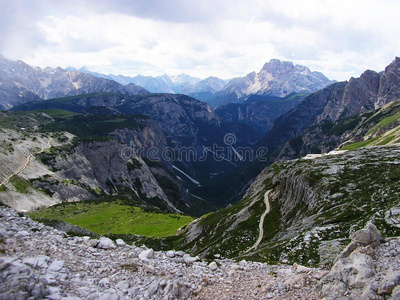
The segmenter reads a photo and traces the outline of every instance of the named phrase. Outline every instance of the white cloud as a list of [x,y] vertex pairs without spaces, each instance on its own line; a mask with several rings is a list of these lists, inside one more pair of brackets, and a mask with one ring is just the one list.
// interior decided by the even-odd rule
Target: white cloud
[[0,21],[0,32],[4,35],[0,47],[0,54],[13,59],[21,59],[33,65],[46,66],[86,66],[95,71],[108,73],[158,75],[163,73],[176,74],[184,72],[198,77],[217,76],[224,78],[244,75],[254,70],[258,71],[268,59],[277,58],[292,61],[322,72],[330,78],[340,80],[359,75],[366,69],[382,70],[400,51],[400,42],[397,38],[400,21],[397,14],[400,10],[400,2],[393,0],[336,1],[312,0],[303,1],[221,0],[188,1],[180,0],[165,1],[161,0],[70,1],[62,0],[57,1],[37,0],[34,8],[29,0],[16,0],[14,4],[0,4],[2,11],[8,11],[10,16]]

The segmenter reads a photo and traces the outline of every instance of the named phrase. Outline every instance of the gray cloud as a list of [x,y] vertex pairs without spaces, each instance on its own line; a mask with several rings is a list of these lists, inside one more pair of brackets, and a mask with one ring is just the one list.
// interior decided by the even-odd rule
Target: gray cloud
[[[356,75],[366,68],[382,69],[400,50],[400,44],[393,38],[400,23],[396,13],[400,7],[399,2],[392,0],[338,1],[305,1],[283,0],[279,2],[268,0],[206,0],[200,1],[178,0],[24,0],[0,1],[0,54],[12,59],[29,59],[31,63],[58,65],[60,56],[70,63],[91,60],[93,66],[108,68],[111,61],[113,69],[132,72],[162,72],[180,68],[190,71],[207,70],[220,72],[224,77],[248,72],[259,68],[266,61],[275,57],[300,62],[305,62],[318,67],[320,71],[337,76],[333,79],[346,79],[349,74]],[[81,26],[95,25],[102,29],[85,31],[85,34],[71,34],[66,16],[75,16]],[[64,22],[61,27],[53,28],[46,17],[51,16]],[[56,38],[43,30],[39,23],[44,24],[49,28],[60,31]],[[97,23],[83,22],[91,18],[97,19]],[[134,33],[125,30],[132,27],[136,29]],[[108,30],[117,34],[102,34]],[[123,20],[117,26],[114,21]]]

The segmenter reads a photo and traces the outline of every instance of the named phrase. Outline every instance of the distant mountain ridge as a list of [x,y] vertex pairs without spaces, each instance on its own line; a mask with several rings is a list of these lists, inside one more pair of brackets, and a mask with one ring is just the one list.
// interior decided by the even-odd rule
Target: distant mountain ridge
[[92,74],[94,76],[114,80],[122,84],[126,84],[133,83],[140,86],[153,93],[168,93],[185,94],[210,104],[211,106],[216,107],[231,103],[241,103],[253,95],[285,97],[292,93],[304,93],[309,94],[327,86],[336,81],[331,81],[320,72],[312,71],[307,67],[299,65],[295,65],[291,62],[272,59],[265,64],[259,73],[253,72],[243,77],[226,80],[211,76],[203,80],[186,74],[182,74],[175,76],[170,76],[166,74],[159,76],[148,76],[138,75],[133,77],[109,74],[107,75],[90,71],[85,67],[77,69],[68,66],[67,70],[76,71]]
[[181,74],[175,76],[164,74],[160,76],[150,76],[138,75],[133,77],[121,75],[105,74],[91,71],[85,67],[78,69],[69,66],[66,70],[73,71],[77,71],[90,74],[97,77],[113,80],[123,85],[133,83],[144,88],[153,93],[164,93],[185,94],[206,102],[210,98],[217,92],[219,91],[226,85],[227,81],[219,78],[210,76],[209,78],[202,79],[185,74]]
[[128,95],[145,94],[150,93],[143,88],[132,83],[125,86],[112,80],[96,77],[90,74],[77,71],[68,71],[59,67],[55,68],[47,67],[43,69],[37,67],[33,67],[21,61],[12,61],[0,56],[0,110],[5,110],[22,103],[66,96],[71,96],[95,92],[115,92]]
[[295,65],[291,62],[285,61],[281,61],[277,59],[272,59],[263,66],[259,73],[253,72],[245,76],[232,79],[216,96],[210,103],[214,107],[223,105],[229,103],[240,103],[244,101],[251,95],[263,95],[285,97],[292,93],[312,93],[329,85],[335,82],[330,80],[320,72],[312,71],[307,67],[299,65]]

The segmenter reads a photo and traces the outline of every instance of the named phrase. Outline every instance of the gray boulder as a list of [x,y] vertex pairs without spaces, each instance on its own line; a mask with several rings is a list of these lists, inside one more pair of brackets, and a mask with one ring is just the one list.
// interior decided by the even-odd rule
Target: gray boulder
[[104,237],[101,237],[97,246],[97,248],[108,250],[111,249],[115,249],[116,247],[116,246],[112,240],[108,238]]
[[143,250],[139,255],[139,259],[144,260],[146,260],[154,258],[154,250],[152,249],[146,249],[148,250]]
[[366,227],[354,233],[351,237],[352,241],[357,243],[362,246],[365,246],[370,245],[374,248],[380,245],[380,243],[383,239],[381,234],[374,224],[370,223],[368,223]]

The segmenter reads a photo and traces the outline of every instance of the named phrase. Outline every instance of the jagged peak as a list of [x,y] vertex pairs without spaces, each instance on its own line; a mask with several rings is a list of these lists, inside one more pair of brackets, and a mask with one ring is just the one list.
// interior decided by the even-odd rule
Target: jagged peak
[[385,73],[393,71],[391,72],[400,72],[400,57],[398,57],[396,56],[394,60],[385,68]]

